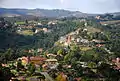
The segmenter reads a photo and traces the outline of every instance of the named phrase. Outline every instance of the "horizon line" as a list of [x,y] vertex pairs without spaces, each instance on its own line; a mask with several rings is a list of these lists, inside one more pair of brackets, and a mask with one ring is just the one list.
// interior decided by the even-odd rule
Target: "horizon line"
[[8,7],[10,8],[6,7],[0,7],[0,8],[9,9],[24,9],[28,10],[26,9],[31,10],[39,9],[48,10],[62,10],[74,12],[79,12],[87,14],[106,14],[119,13],[117,12],[110,12],[98,13],[93,13],[95,12],[92,13],[82,12],[79,10],[73,10],[60,8],[14,8],[10,7],[12,8]]

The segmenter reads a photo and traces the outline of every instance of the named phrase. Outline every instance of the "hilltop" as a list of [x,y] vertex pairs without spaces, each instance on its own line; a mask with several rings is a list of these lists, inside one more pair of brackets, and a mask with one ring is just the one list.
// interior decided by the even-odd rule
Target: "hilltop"
[[95,15],[96,14],[91,14],[83,13],[79,11],[72,11],[60,9],[55,9],[51,10],[45,9],[16,9],[18,8],[14,9],[10,8],[12,9],[2,8],[0,8],[0,16],[8,17],[21,16],[28,16],[28,15],[40,17],[73,17],[71,16],[76,17],[86,17]]

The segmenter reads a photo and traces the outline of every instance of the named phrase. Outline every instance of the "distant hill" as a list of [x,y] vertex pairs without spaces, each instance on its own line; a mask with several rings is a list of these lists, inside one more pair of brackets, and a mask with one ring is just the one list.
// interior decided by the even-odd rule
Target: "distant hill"
[[120,12],[114,12],[116,13],[111,13],[112,15],[119,16],[120,14]]
[[49,9],[14,9],[0,8],[0,16],[8,17],[21,16],[28,16],[28,15],[40,17],[73,17],[71,16],[78,17],[84,17],[93,16],[93,14],[81,13],[83,12],[75,11],[71,11],[59,9],[47,10]]

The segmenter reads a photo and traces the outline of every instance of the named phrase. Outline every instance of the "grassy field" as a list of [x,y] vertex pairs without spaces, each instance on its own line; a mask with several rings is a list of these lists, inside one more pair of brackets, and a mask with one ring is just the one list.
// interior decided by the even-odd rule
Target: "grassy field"
[[89,33],[101,32],[101,30],[97,28],[89,27],[87,27]]
[[25,30],[17,33],[20,33],[18,34],[27,35],[33,35],[35,33],[30,30]]
[[82,47],[80,48],[82,51],[86,51],[92,49],[91,47]]
[[16,22],[16,24],[21,25],[21,24],[25,24],[25,22]]
[[114,20],[112,21],[108,21],[100,22],[102,25],[107,24],[109,25],[116,24],[120,23],[120,20]]

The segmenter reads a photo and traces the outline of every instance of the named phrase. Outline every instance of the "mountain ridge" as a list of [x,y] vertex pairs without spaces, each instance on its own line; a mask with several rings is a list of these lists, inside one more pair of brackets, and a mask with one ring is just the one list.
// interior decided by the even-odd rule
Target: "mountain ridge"
[[[86,17],[90,16],[103,15],[107,13],[101,14],[95,14],[83,13],[79,11],[73,11],[61,9],[40,9],[38,8],[34,9],[30,9],[16,8],[0,8],[0,16],[7,17],[23,16],[29,16],[44,17]],[[115,15],[120,15],[120,12],[116,12],[112,13],[108,13],[110,14]]]
[[71,16],[80,17],[86,17],[91,16],[91,14],[83,13],[79,11],[72,11],[61,9],[50,9],[52,10],[46,9],[26,9],[12,8],[0,8],[0,16],[6,16],[4,17],[9,16],[14,16],[12,17],[17,16],[24,16],[28,15],[42,17],[73,17]]

